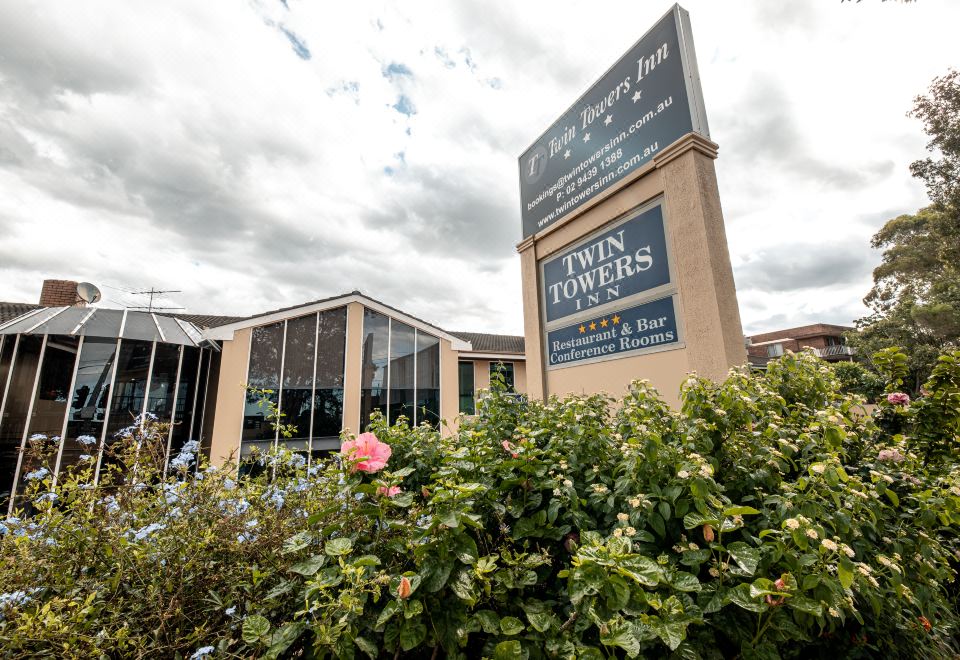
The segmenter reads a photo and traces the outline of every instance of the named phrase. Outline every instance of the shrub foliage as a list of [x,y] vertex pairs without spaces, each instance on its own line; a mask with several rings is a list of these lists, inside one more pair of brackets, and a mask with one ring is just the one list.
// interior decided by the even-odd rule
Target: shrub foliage
[[444,437],[430,427],[387,426],[378,416],[349,452],[307,466],[301,456],[282,450],[258,457],[262,470],[245,477],[194,462],[192,443],[165,469],[155,449],[166,437],[166,425],[141,419],[113,445],[110,473],[93,488],[94,454],[53,483],[43,469],[56,447],[40,437],[31,442],[30,516],[20,512],[0,526],[0,653],[6,657],[442,657],[540,658],[675,657],[689,658],[944,657],[957,654],[956,575],[960,489],[956,444],[960,435],[960,353],[944,354],[919,399],[901,394],[903,356],[892,351],[878,361],[890,384],[872,417],[863,412],[861,397],[843,393],[830,367],[809,354],[787,355],[761,375],[735,369],[722,384],[691,376],[683,388],[681,410],[671,410],[648,384],[639,380],[619,402],[599,395],[534,402],[509,395],[499,383],[457,431]]

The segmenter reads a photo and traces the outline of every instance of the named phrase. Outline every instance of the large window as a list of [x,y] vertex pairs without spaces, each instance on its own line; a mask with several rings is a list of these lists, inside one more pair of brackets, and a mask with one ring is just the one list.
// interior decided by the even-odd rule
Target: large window
[[491,383],[498,375],[502,377],[508,391],[513,391],[515,383],[514,378],[514,364],[511,362],[490,362],[490,371]]
[[116,352],[116,339],[85,338],[81,347],[75,380],[70,400],[67,421],[67,431],[62,444],[60,463],[61,469],[77,462],[82,454],[92,454],[94,447],[89,447],[77,442],[77,438],[84,436],[93,436],[99,445],[101,439]]
[[459,412],[464,414],[471,415],[475,415],[475,395],[474,362],[459,362],[458,366],[459,396]]
[[241,457],[248,456],[255,446],[262,452],[281,442],[292,449],[313,454],[336,447],[342,423],[346,311],[343,307],[291,319],[268,326],[253,328],[248,383],[252,387],[274,390],[268,398],[278,405],[282,415],[282,424],[296,427],[291,437],[284,438],[267,418],[268,410],[258,406],[259,396],[247,394]]
[[374,411],[380,410],[391,425],[403,416],[413,425],[425,422],[438,424],[440,413],[440,353],[439,340],[435,337],[371,309],[364,309],[363,354],[361,372],[361,428],[365,427]]
[[12,491],[20,446],[23,439],[42,346],[44,341],[44,337],[28,335],[16,335],[16,349],[8,379],[9,383],[3,402],[0,418],[0,494],[0,500],[6,500]]

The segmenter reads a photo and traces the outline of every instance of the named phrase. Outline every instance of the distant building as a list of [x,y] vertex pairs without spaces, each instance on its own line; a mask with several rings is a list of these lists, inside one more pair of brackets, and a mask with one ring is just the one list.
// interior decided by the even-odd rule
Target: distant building
[[853,360],[854,350],[846,344],[843,334],[854,329],[848,326],[818,323],[809,325],[762,333],[747,337],[748,343],[747,349],[749,362],[752,366],[764,368],[769,360],[782,356],[787,351],[798,352],[806,348],[811,348],[817,356],[832,362]]

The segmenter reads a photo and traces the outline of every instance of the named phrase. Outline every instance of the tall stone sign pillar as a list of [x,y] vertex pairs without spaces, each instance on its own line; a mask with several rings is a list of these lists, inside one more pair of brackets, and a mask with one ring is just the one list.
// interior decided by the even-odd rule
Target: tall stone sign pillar
[[602,392],[621,395],[633,379],[648,378],[671,404],[677,405],[681,382],[690,371],[715,379],[723,378],[730,367],[747,361],[714,166],[718,148],[709,138],[687,13],[676,5],[519,159],[524,238],[517,248],[521,256],[528,392],[535,399],[563,393]]

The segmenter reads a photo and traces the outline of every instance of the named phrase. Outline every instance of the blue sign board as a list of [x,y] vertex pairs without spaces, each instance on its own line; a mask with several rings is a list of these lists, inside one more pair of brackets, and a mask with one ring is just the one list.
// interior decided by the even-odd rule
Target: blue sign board
[[566,252],[545,262],[543,266],[543,288],[542,297],[547,322],[554,321],[605,303],[626,298],[670,282],[662,206],[658,204],[652,208],[591,238]]
[[601,194],[648,162],[656,153],[691,131],[709,135],[701,97],[688,13],[676,5],[519,158],[522,228],[524,238],[537,233]]
[[593,361],[627,353],[669,346],[680,342],[673,295],[567,326],[547,333],[547,363],[549,367],[565,366],[585,361]]

